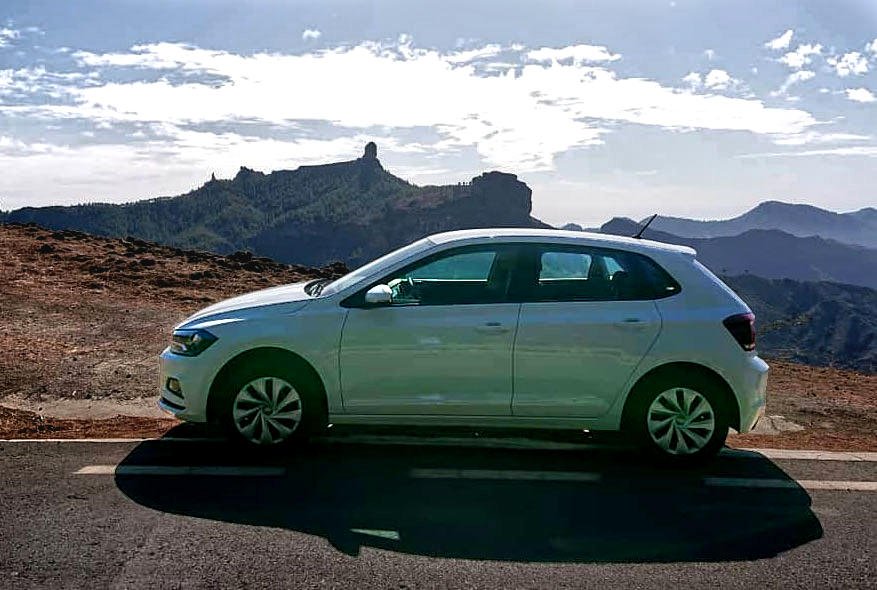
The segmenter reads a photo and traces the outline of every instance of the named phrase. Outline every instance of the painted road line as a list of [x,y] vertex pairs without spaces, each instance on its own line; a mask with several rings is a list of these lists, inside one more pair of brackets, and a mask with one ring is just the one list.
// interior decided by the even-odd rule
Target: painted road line
[[877,491],[877,482],[865,481],[845,481],[811,480],[766,479],[750,478],[706,477],[702,481],[706,486],[787,489],[827,490],[846,491]]
[[117,444],[151,442],[197,442],[201,443],[212,442],[223,442],[226,440],[221,438],[197,437],[160,437],[156,438],[71,438],[67,439],[63,438],[27,439],[0,439],[0,444],[5,443],[113,443]]
[[595,482],[601,480],[601,474],[597,473],[583,472],[543,471],[509,470],[454,469],[411,469],[410,474],[411,478],[430,479],[477,479],[500,480],[549,481],[572,481]]
[[836,461],[861,462],[877,462],[877,452],[835,451],[776,449],[740,448],[742,449],[726,449],[722,450],[722,456],[746,458],[756,454],[772,459],[805,460]]
[[90,465],[75,471],[73,475],[157,475],[182,476],[284,476],[287,470],[282,467],[242,466],[161,466],[139,465]]
[[372,529],[364,529],[352,528],[351,531],[355,533],[369,536],[391,540],[400,540],[400,533],[394,530]]
[[[630,450],[630,446],[589,443],[572,443],[520,438],[496,438],[438,437],[430,439],[419,437],[383,435],[352,435],[335,437],[315,437],[316,442],[335,444],[372,444],[379,445],[469,447],[544,450],[588,450],[607,451]],[[725,458],[757,459],[761,457],[771,459],[860,462],[877,462],[877,452],[802,450],[743,448],[727,448],[722,450],[719,456]],[[150,442],[221,443],[226,441],[221,438],[201,437],[162,437],[158,438],[89,438],[67,439],[0,439],[0,443],[112,443],[120,444]]]

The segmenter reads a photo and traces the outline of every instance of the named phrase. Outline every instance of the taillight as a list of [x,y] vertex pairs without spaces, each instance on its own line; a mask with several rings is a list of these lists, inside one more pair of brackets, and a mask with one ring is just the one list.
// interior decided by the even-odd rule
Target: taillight
[[755,349],[756,341],[756,336],[754,323],[756,318],[753,313],[734,314],[723,321],[724,325],[744,350],[751,351]]

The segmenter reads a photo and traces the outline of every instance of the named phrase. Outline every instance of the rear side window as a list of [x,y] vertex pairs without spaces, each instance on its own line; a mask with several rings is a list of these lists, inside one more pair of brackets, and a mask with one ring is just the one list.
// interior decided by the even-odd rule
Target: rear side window
[[571,246],[544,245],[537,248],[525,257],[522,285],[525,301],[604,301],[649,300],[666,297],[679,291],[679,285],[670,275],[648,257],[635,253],[617,250]]

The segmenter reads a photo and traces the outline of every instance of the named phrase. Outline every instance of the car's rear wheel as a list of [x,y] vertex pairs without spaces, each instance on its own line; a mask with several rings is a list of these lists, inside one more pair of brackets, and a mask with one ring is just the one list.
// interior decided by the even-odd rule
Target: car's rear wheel
[[661,376],[648,380],[635,391],[627,428],[645,450],[668,461],[678,463],[693,463],[712,457],[723,447],[728,433],[729,417],[721,396],[713,382],[700,376],[675,374]]
[[305,378],[279,363],[273,363],[266,360],[255,360],[241,365],[235,370],[219,392],[222,398],[220,419],[224,430],[234,440],[248,444],[268,447],[299,441],[315,431],[324,420],[317,388]]

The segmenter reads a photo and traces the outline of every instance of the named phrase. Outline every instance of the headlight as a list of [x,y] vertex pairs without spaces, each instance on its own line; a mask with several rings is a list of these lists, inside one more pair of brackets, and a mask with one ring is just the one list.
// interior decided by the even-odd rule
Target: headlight
[[178,329],[173,332],[170,348],[172,353],[184,356],[196,356],[205,350],[217,340],[215,336],[206,330],[198,329]]

